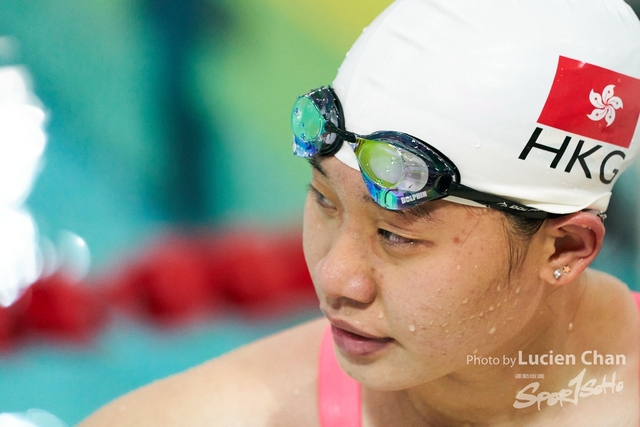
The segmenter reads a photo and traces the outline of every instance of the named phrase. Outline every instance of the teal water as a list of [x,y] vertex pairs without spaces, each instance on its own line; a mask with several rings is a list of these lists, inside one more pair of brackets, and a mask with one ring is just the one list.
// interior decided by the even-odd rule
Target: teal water
[[31,408],[42,409],[54,415],[71,427],[96,409],[120,395],[152,381],[184,370],[250,342],[288,327],[310,319],[319,315],[314,311],[302,311],[287,316],[255,319],[236,318],[213,319],[208,322],[170,329],[165,329],[121,319],[114,321],[91,344],[74,346],[40,342],[24,345],[10,353],[0,356],[0,412],[24,412]]

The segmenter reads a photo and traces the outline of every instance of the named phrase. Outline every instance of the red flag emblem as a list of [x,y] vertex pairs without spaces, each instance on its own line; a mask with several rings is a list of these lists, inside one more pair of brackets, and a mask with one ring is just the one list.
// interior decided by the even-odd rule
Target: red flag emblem
[[538,123],[596,140],[628,148],[636,128],[640,113],[640,79],[622,74],[597,66],[560,56],[557,71],[548,97],[539,118]]

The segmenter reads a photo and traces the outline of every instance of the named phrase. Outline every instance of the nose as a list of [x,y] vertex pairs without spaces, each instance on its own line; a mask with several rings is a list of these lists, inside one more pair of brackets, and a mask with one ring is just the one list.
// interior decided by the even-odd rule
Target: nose
[[374,278],[373,257],[366,238],[359,232],[343,228],[335,237],[328,251],[316,266],[316,284],[321,302],[335,309],[344,305],[351,306],[366,306],[375,300],[377,293],[377,286]]

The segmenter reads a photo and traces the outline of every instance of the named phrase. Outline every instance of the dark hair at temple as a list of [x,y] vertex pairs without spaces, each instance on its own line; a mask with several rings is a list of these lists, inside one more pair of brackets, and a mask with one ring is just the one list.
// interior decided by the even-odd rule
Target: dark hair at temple
[[507,213],[503,214],[510,228],[507,232],[507,236],[509,243],[509,276],[522,265],[526,256],[528,249],[528,243],[544,223],[545,219],[534,219]]

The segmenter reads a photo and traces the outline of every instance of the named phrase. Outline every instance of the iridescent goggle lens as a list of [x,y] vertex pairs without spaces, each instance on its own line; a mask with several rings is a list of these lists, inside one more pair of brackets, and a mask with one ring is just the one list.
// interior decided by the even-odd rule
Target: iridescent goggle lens
[[291,115],[291,126],[294,134],[293,149],[295,155],[299,157],[311,157],[317,154],[324,155],[330,155],[339,149],[342,141],[339,135],[340,131],[344,127],[339,101],[331,89],[322,87],[297,98],[294,104]]
[[456,171],[448,166],[444,160],[434,152],[418,144],[416,140],[405,134],[387,131],[374,133],[366,136],[358,136],[356,142],[351,144],[356,155],[364,181],[371,196],[378,204],[387,209],[396,210],[408,208],[429,200],[435,200],[445,196],[447,187],[457,178]]
[[392,210],[406,209],[424,202],[438,199],[448,195],[470,200],[491,208],[533,218],[544,218],[556,215],[545,212],[496,196],[478,191],[460,184],[460,176],[454,164],[436,149],[423,141],[401,132],[389,131],[381,131],[366,135],[359,135],[345,130],[341,105],[334,91],[328,87],[322,87],[297,98],[291,114],[291,126],[294,134],[293,151],[296,156],[306,158],[331,155],[338,151],[343,142],[347,142],[353,149],[360,167],[362,177],[371,196],[380,206]]

